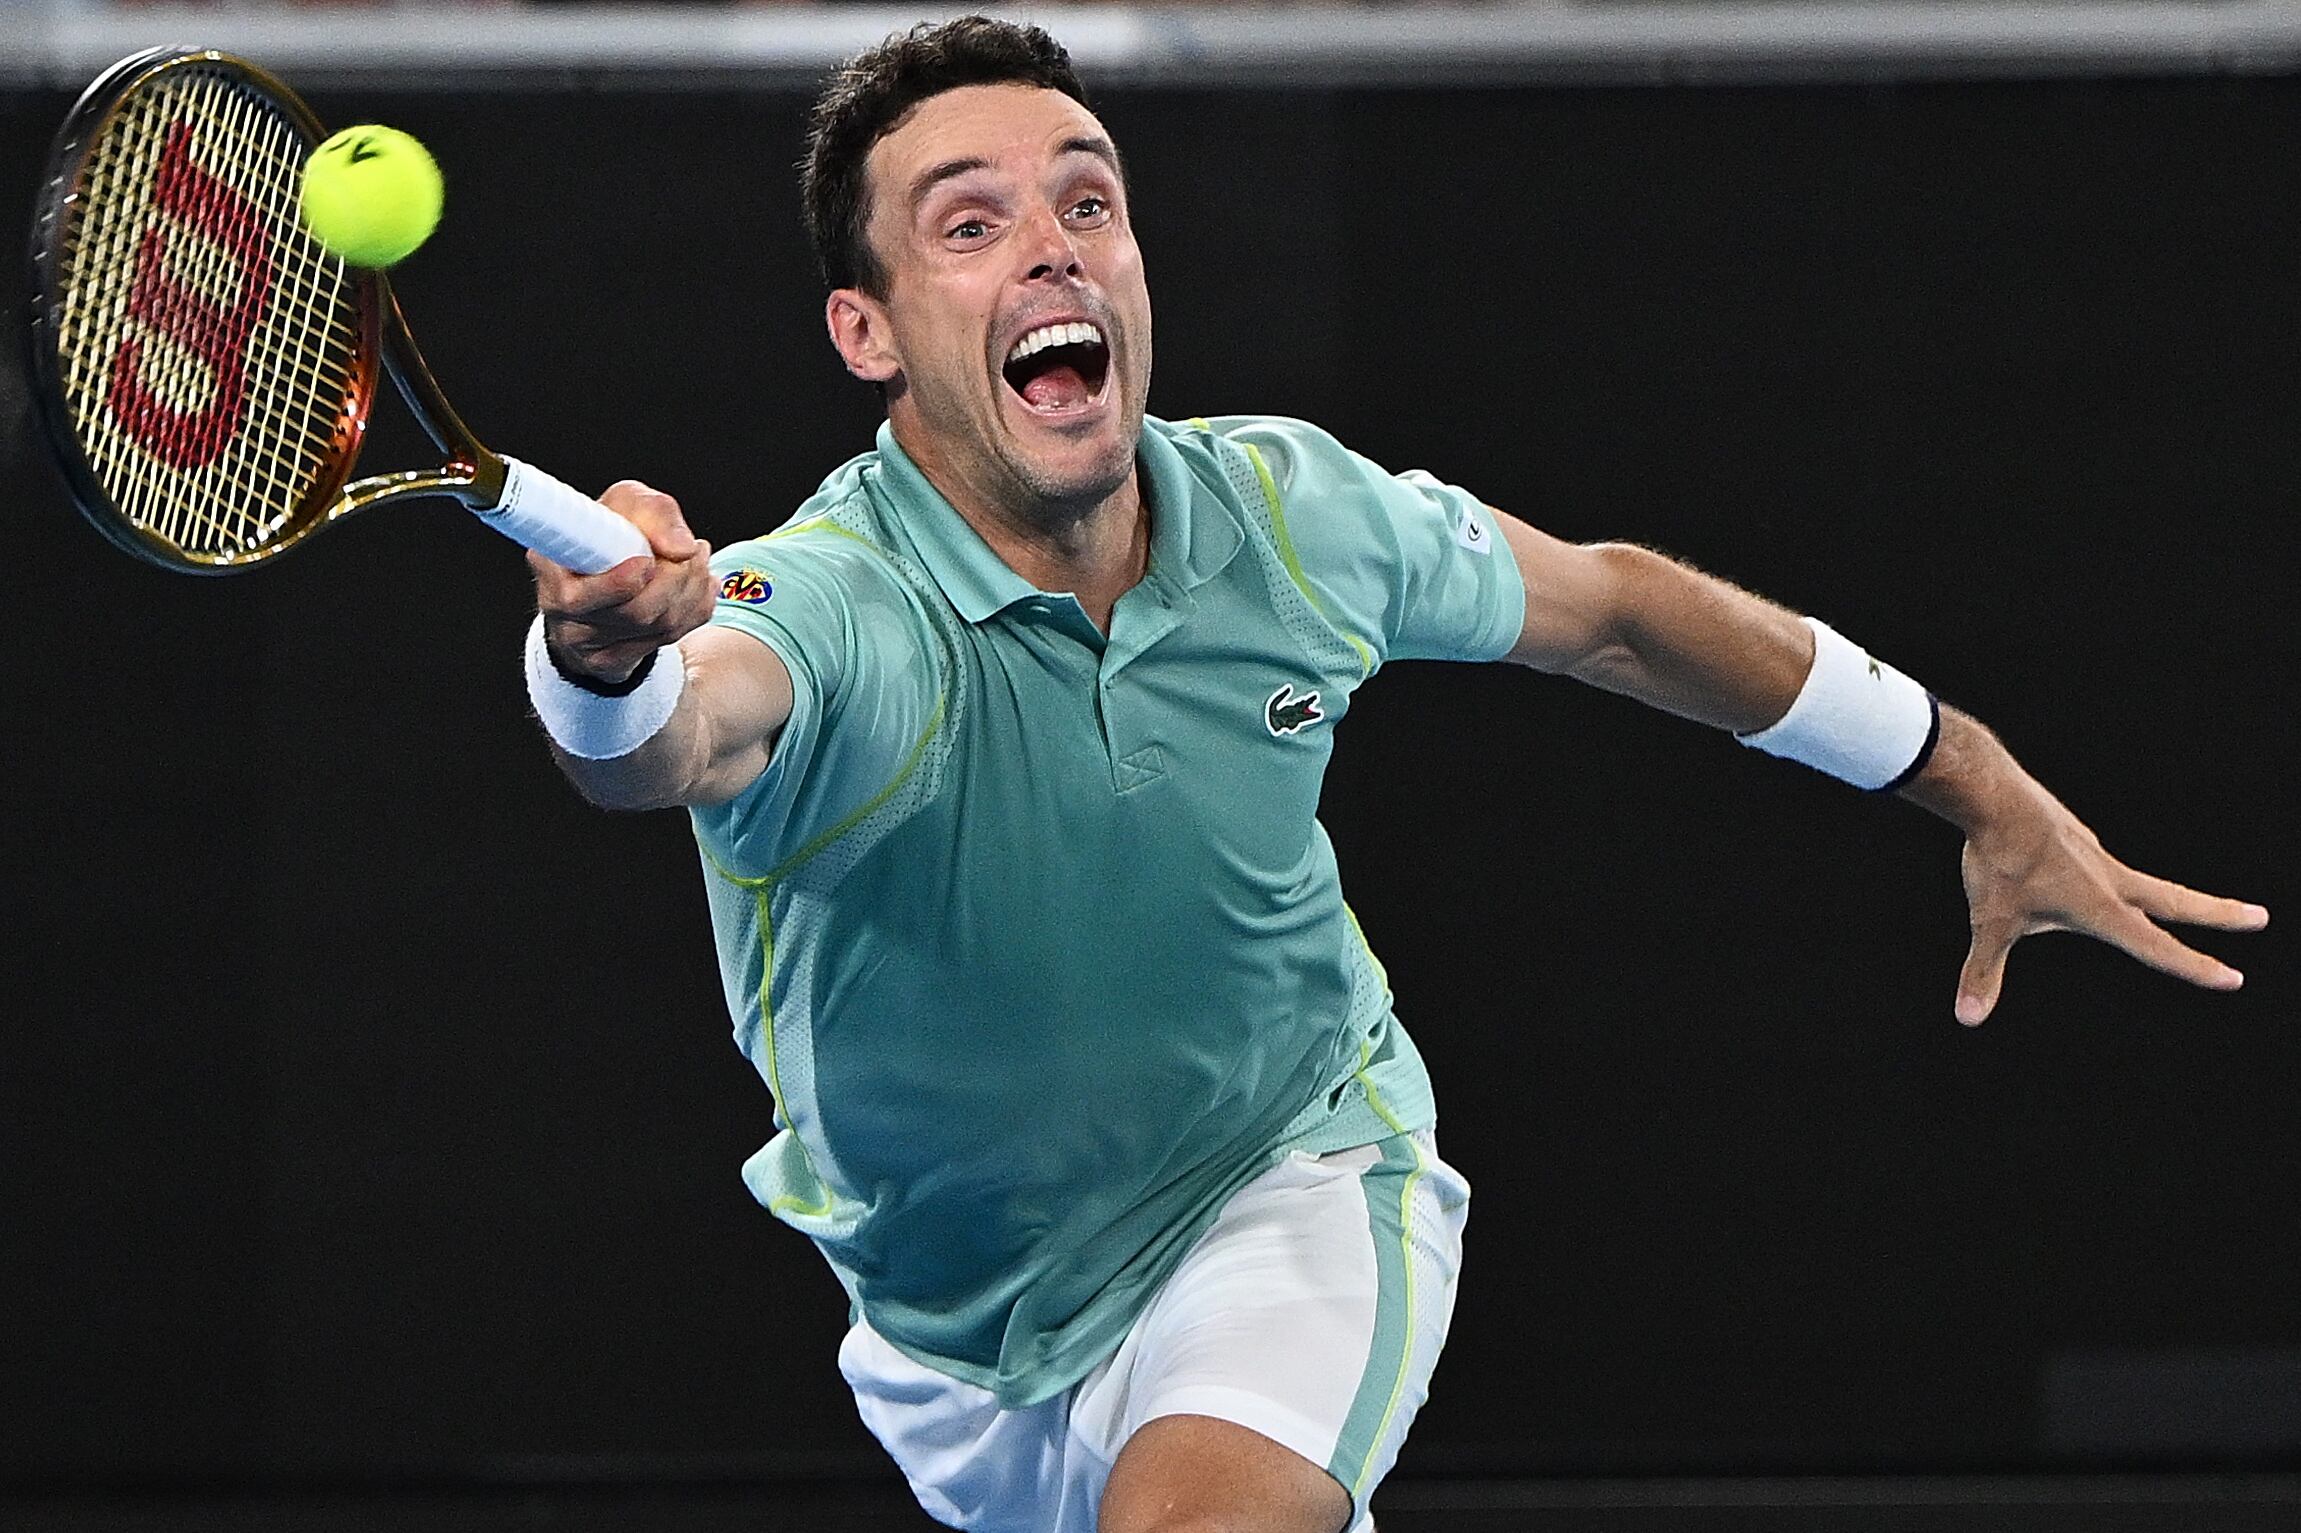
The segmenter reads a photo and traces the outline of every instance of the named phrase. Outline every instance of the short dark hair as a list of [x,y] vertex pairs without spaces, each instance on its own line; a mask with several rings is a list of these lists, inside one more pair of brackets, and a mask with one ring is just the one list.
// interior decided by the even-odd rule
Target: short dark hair
[[1089,100],[1064,48],[1041,28],[972,15],[938,23],[922,23],[852,58],[828,82],[815,103],[801,170],[804,218],[824,277],[831,288],[855,287],[884,298],[887,274],[868,244],[867,156],[878,140],[896,129],[920,101],[967,85],[1021,83],[1059,91],[1086,106]]

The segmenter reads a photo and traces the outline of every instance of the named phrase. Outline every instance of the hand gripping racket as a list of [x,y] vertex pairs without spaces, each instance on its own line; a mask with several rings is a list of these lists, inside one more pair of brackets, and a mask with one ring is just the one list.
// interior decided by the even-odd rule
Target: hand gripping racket
[[[255,567],[350,513],[390,501],[437,494],[457,499],[498,530],[579,573],[598,573],[650,548],[634,525],[557,479],[482,447],[451,408],[418,353],[383,275],[347,266],[317,243],[297,212],[303,162],[324,136],[316,117],[281,81],[242,60],[213,51],[151,49],[119,62],[89,86],[59,133],[33,231],[32,373],[52,447],[83,514],[119,548],[170,571],[217,574]],[[441,467],[348,480],[366,430],[380,363],[445,460]]]

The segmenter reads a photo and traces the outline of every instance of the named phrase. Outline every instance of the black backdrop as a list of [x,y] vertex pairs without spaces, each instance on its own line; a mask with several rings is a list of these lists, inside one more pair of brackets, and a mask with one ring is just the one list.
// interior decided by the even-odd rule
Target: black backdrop
[[[76,520],[28,433],[18,378],[0,369],[11,647],[13,1005],[0,1045],[6,1271],[0,1278],[0,1469],[18,1476],[845,1468],[871,1461],[831,1365],[843,1302],[807,1245],[748,1204],[735,1167],[770,1130],[768,1096],[727,1042],[691,845],[678,816],[601,817],[561,786],[524,717],[515,653],[529,598],[518,558],[451,508],[378,515],[253,578],[175,581],[118,558]],[[1646,540],[1822,616],[1986,718],[2130,860],[2295,918],[2293,517],[2301,478],[2301,80],[1663,91],[1112,93],[1102,106],[1130,156],[1160,322],[1155,410],[1309,415],[1393,466],[1426,465],[1566,537]],[[2257,1463],[2292,1453],[2301,1352],[2301,1123],[2291,937],[2212,940],[2251,974],[2241,997],[2201,996],[2066,936],[2023,945],[2000,1016],[1975,1033],[1949,1019],[1963,920],[1948,829],[1618,701],[1525,674],[1401,664],[1353,709],[1326,802],[1350,890],[1440,1085],[1445,1148],[1479,1187],[1456,1335],[1404,1467],[1428,1471]],[[431,141],[451,175],[449,219],[400,284],[433,365],[483,437],[587,485],[633,474],[673,490],[719,543],[769,527],[869,435],[875,401],[833,366],[789,186],[802,103],[782,94],[340,95],[318,103],[329,121],[395,121]],[[0,206],[23,212],[63,96],[0,96]]]

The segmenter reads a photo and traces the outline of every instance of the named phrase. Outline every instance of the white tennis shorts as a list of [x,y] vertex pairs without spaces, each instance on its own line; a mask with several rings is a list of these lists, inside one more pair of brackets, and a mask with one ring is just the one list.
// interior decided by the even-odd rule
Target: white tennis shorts
[[1392,1464],[1427,1390],[1453,1311],[1470,1187],[1437,1153],[1433,1134],[1423,1133],[1318,1157],[1295,1153],[1236,1193],[1136,1321],[1115,1353],[1070,1390],[1024,1410],[1003,1410],[991,1392],[917,1364],[861,1322],[845,1338],[838,1358],[862,1419],[900,1466],[925,1512],[946,1525],[976,1533],[1093,1533],[1103,1486],[1124,1443],[1146,1422],[1171,1414],[1209,1415],[1248,1427],[1326,1469],[1352,1496],[1351,1533],[1369,1531],[1368,1497]]

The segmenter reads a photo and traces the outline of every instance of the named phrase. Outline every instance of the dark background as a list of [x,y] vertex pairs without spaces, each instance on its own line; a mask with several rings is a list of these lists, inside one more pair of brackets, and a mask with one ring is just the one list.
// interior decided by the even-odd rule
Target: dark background
[[[1949,1017],[1964,935],[1953,831],[1572,684],[1500,670],[1398,665],[1354,706],[1326,798],[1349,889],[1440,1086],[1443,1146],[1479,1189],[1455,1334],[1404,1474],[2289,1466],[2301,1452],[2301,1113],[2295,1110],[2295,509],[2301,478],[2301,79],[1772,89],[1107,94],[1099,104],[1129,154],[1159,317],[1158,413],[1300,413],[1393,467],[1427,466],[1562,536],[1647,541],[1819,616],[1981,715],[2132,863],[2280,909],[2282,929],[2206,942],[2249,972],[2243,995],[2201,995],[2072,937],[2023,944],[2000,1013],[1976,1032]],[[26,1485],[220,1475],[881,1473],[831,1365],[844,1301],[811,1249],[748,1202],[736,1166],[771,1130],[769,1096],[729,1044],[691,842],[679,816],[603,817],[561,785],[525,715],[516,652],[530,597],[516,552],[446,505],[378,514],[251,578],[176,580],[117,556],[76,518],[31,433],[13,346],[0,364],[0,477],[11,540],[12,1018],[0,1036],[0,1474]],[[587,486],[636,475],[673,490],[715,543],[767,529],[870,435],[876,403],[834,365],[794,208],[797,96],[619,93],[326,95],[323,118],[398,123],[431,142],[451,178],[448,220],[398,285],[432,365],[482,437]],[[63,95],[0,95],[0,207],[25,218]],[[412,464],[420,447],[395,419],[365,461]],[[20,334],[25,278],[7,252],[0,315]]]

